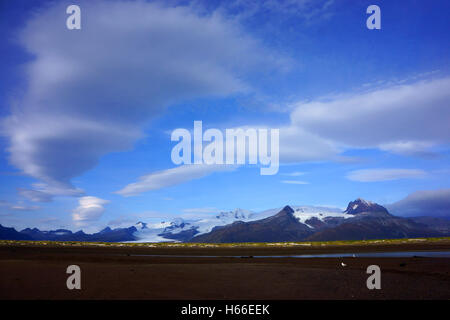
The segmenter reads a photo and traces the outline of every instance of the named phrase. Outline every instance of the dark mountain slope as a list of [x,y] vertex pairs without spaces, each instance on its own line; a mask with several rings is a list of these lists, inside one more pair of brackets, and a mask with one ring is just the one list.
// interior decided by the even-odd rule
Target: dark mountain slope
[[108,227],[97,233],[91,234],[87,234],[82,231],[79,231],[74,233],[69,230],[61,229],[50,231],[41,231],[36,228],[32,229],[28,228],[18,232],[11,228],[5,228],[13,230],[22,237],[21,239],[17,238],[16,240],[25,240],[48,241],[80,241],[113,242],[130,241],[137,240],[133,234],[138,230],[134,226],[127,228],[122,228],[112,229]]
[[[218,243],[251,242],[316,241],[351,240],[428,237],[435,237],[450,236],[450,220],[436,217],[425,217],[405,218],[393,216],[382,206],[372,202],[361,199],[357,199],[348,204],[346,211],[342,214],[330,214],[318,212],[311,213],[307,207],[296,207],[296,213],[291,207],[286,206],[276,214],[267,218],[248,222],[238,221],[227,225],[214,227],[211,232],[196,236],[198,232],[197,227],[186,228],[178,232],[172,232],[189,225],[182,220],[171,223],[159,236],[169,239],[187,242],[203,242]],[[107,227],[97,233],[89,234],[79,231],[74,233],[69,230],[61,229],[50,231],[41,231],[36,228],[28,228],[18,232],[13,228],[7,228],[0,225],[0,240],[35,240],[117,242],[136,240],[137,227],[111,229]],[[147,228],[146,223],[138,222],[137,226],[143,229]]]
[[417,223],[427,226],[427,227],[445,234],[450,235],[450,219],[448,218],[433,217],[427,216],[421,216],[419,217],[415,217],[409,218],[412,220]]
[[304,239],[314,232],[309,227],[301,223],[294,217],[292,208],[286,205],[280,212],[273,216],[260,220],[249,222],[243,222],[239,221],[229,225],[215,228],[209,233],[194,237],[190,242],[204,242],[221,243],[244,242],[269,242],[290,241]]
[[347,209],[343,212],[345,213],[353,215],[372,213],[377,212],[381,214],[383,213],[385,214],[389,214],[387,209],[384,207],[376,203],[359,198],[354,201],[352,201],[348,204]]
[[15,228],[2,227],[4,226],[0,225],[0,240],[31,240],[31,238],[29,235],[23,234],[22,234],[14,229]]
[[383,212],[377,212],[373,213],[361,212],[361,215],[347,220],[338,226],[319,231],[307,238],[307,240],[316,241],[351,240],[384,239],[404,238],[425,237],[436,237],[444,235],[436,230],[430,228],[423,224],[418,223],[410,219],[396,217]]
[[345,214],[350,215],[350,218],[331,217],[321,220],[314,218],[307,221],[313,229],[299,222],[293,214],[293,210],[287,206],[276,215],[265,219],[249,222],[236,222],[230,225],[215,228],[209,233],[194,237],[190,242],[266,242],[289,241],[301,241],[305,240],[312,241],[353,240],[378,239],[409,238],[420,237],[437,237],[450,235],[447,225],[443,225],[441,221],[430,219],[422,219],[414,220],[391,215],[384,207],[375,203],[361,199],[358,199],[349,203]]

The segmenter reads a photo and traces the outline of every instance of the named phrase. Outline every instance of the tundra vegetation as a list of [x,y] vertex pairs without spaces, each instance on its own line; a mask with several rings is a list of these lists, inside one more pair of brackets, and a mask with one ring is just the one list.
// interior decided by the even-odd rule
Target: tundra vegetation
[[245,247],[297,247],[312,247],[335,246],[361,246],[388,245],[420,243],[446,243],[450,244],[450,237],[439,237],[437,238],[420,238],[398,239],[360,240],[336,241],[299,242],[261,242],[256,243],[252,242],[234,243],[183,243],[171,242],[149,243],[129,243],[95,242],[61,241],[35,241],[13,240],[0,240],[0,246],[65,246],[88,247],[93,246],[104,247],[147,247],[152,248],[156,247],[161,248],[167,247],[168,248],[178,247],[191,248],[222,248]]

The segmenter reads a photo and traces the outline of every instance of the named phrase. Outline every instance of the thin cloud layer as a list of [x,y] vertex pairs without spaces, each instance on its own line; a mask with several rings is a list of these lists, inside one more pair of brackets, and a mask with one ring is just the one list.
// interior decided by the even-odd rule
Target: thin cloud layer
[[334,142],[329,139],[323,138],[313,133],[309,132],[298,126],[292,125],[280,128],[280,163],[296,163],[312,161],[330,160],[335,159],[341,150]]
[[448,127],[450,120],[450,78],[442,78],[437,80],[418,82],[406,85],[398,85],[366,93],[343,96],[334,98],[327,101],[316,101],[305,103],[299,103],[291,114],[292,127],[300,128],[323,139],[334,142],[337,146],[351,147],[376,148],[394,152],[411,154],[424,152],[432,146],[447,143],[450,139],[450,131]]
[[356,170],[351,172],[346,176],[349,180],[361,182],[371,182],[386,181],[402,179],[421,178],[425,177],[427,174],[424,170],[418,169],[402,169],[397,168],[393,169],[368,169]]
[[387,205],[386,206],[392,214],[403,216],[431,216],[450,217],[450,189],[440,189],[438,190],[431,190],[417,191],[409,195],[405,198],[397,202]]
[[[34,57],[25,67],[28,83],[23,95],[4,123],[4,130],[10,139],[10,162],[26,174],[39,180],[31,189],[22,188],[18,190],[21,196],[34,202],[48,202],[56,195],[83,196],[83,190],[76,189],[70,181],[95,166],[103,155],[113,152],[128,150],[143,136],[143,128],[169,105],[192,98],[228,95],[252,89],[245,78],[261,69],[271,68],[286,69],[287,60],[272,52],[242,30],[236,19],[226,18],[219,13],[202,13],[192,6],[166,7],[162,5],[143,1],[82,1],[82,30],[67,30],[64,23],[67,15],[63,4],[47,7],[33,16],[19,35],[19,44]],[[287,163],[345,159],[338,155],[345,150],[355,148],[378,148],[384,151],[406,155],[433,155],[432,148],[450,142],[448,126],[450,122],[450,77],[395,86],[370,92],[338,96],[330,99],[297,104],[290,116],[290,122],[280,128],[280,162]],[[174,185],[208,175],[215,171],[229,170],[218,166],[202,166],[195,168],[183,166],[146,175],[116,192],[123,195],[133,195]],[[351,171],[348,178],[355,181],[381,181],[423,177],[426,173],[421,170],[401,169]],[[322,13],[327,12],[332,5],[332,1],[323,1],[318,4],[310,0],[297,2],[288,1],[278,4],[272,1],[252,2],[258,12],[262,8],[282,12],[295,10],[299,13],[314,6]],[[284,183],[302,183],[304,181],[284,180]]]
[[309,182],[298,180],[282,180],[281,182],[285,184],[289,184],[304,185],[309,184]]
[[23,202],[16,203],[12,203],[8,201],[0,200],[0,209],[5,209],[9,211],[35,211],[40,209],[40,207],[38,206],[24,204]]
[[27,189],[23,188],[19,188],[18,190],[18,194],[27,199],[33,202],[49,202],[52,200],[52,196],[50,194],[37,190]]
[[235,169],[235,166],[219,165],[195,164],[190,165],[184,165],[170,169],[159,171],[139,177],[139,181],[129,184],[115,193],[125,196],[133,196],[147,191],[156,190],[163,188],[172,186],[203,177],[219,171],[231,171]]
[[349,94],[330,98],[325,101],[319,100],[306,103],[302,102],[295,105],[290,115],[290,124],[280,128],[280,163],[298,163],[308,161],[321,161],[326,160],[339,161],[339,154],[346,150],[354,148],[376,148],[383,151],[408,156],[435,157],[439,154],[433,150],[437,147],[447,144],[450,139],[450,131],[447,126],[450,121],[450,109],[448,105],[450,98],[450,77],[435,80],[418,82],[405,85],[397,85],[364,93]]
[[103,154],[131,149],[134,142],[142,136],[142,129],[155,115],[160,114],[169,104],[197,97],[225,95],[248,90],[249,86],[244,81],[245,75],[262,68],[278,67],[286,62],[268,51],[254,39],[244,34],[238,25],[216,14],[199,16],[189,7],[167,7],[142,1],[82,1],[82,30],[67,30],[64,22],[67,17],[64,6],[60,4],[42,10],[33,17],[21,33],[19,43],[34,57],[25,67],[28,85],[22,98],[5,123],[6,134],[10,137],[10,162],[25,173],[48,185],[47,195],[21,191],[23,195],[36,200],[48,201],[55,186],[69,194],[72,188],[71,179],[94,167]]
[[[447,128],[450,121],[450,110],[447,105],[450,98],[450,78],[436,80],[386,88],[367,93],[335,98],[327,102],[312,102],[298,105],[291,114],[291,124],[280,128],[280,163],[296,163],[327,160],[340,161],[339,155],[342,151],[353,148],[377,148],[384,151],[411,156],[435,156],[431,149],[450,140],[450,132]],[[347,177],[349,180],[363,182],[387,181],[410,178],[422,178],[426,176],[426,172],[418,169],[395,169],[367,169],[350,172]],[[300,184],[305,182],[296,182],[289,180],[288,184]]]

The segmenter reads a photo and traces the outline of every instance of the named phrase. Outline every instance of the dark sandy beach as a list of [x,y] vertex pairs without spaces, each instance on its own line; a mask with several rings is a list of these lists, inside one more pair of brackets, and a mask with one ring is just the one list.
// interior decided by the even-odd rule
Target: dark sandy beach
[[[0,245],[0,299],[216,299],[373,299],[450,299],[450,258],[427,258],[418,256],[409,258],[310,258],[306,259],[290,258],[253,258],[249,256],[325,253],[391,251],[450,250],[450,242],[419,243],[388,245],[305,247],[286,247],[190,248],[174,247],[170,248],[88,247],[74,247],[22,245]],[[81,267],[82,290],[67,290],[66,285],[66,267],[73,264]],[[369,290],[366,286],[366,267],[374,264],[381,267],[381,290]],[[181,255],[246,256],[242,258],[219,257],[205,258],[183,257],[163,257],[141,256],[146,255]]]

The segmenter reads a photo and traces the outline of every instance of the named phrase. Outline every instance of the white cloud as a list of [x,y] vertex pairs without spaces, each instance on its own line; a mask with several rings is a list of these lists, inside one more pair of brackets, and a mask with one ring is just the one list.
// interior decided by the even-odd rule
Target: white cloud
[[386,205],[386,206],[391,213],[402,216],[433,216],[450,217],[450,189],[440,189],[436,190],[426,190],[413,192],[405,198],[392,204]]
[[77,225],[82,225],[87,222],[92,221],[98,220],[101,216],[105,210],[104,205],[110,202],[110,201],[99,198],[92,196],[85,196],[78,199],[79,205],[73,211],[72,217],[74,221]]
[[[66,30],[64,22],[67,16],[63,3],[57,3],[36,13],[21,32],[19,43],[35,58],[25,66],[28,82],[24,95],[5,122],[5,130],[10,139],[10,161],[25,173],[47,184],[49,195],[53,187],[72,189],[71,179],[94,167],[103,154],[131,149],[134,142],[142,136],[142,128],[156,115],[160,113],[170,104],[197,97],[220,96],[248,90],[249,86],[245,82],[246,75],[265,69],[276,68],[286,64],[286,60],[269,51],[256,40],[243,32],[237,22],[225,19],[216,13],[200,15],[189,6],[169,7],[143,1],[82,1],[82,30]],[[42,195],[21,192],[36,201],[40,198],[46,202],[49,198]]]
[[196,220],[201,219],[209,219],[214,216],[221,212],[226,211],[213,207],[205,207],[201,208],[191,208],[183,209],[181,214],[177,216],[181,217],[179,218],[188,219],[192,219]]
[[114,228],[118,228],[129,227],[137,223],[138,221],[137,219],[131,218],[127,216],[121,216],[121,217],[111,220],[106,224]]
[[333,96],[309,102],[303,101],[292,105],[289,124],[280,127],[280,163],[295,163],[317,161],[327,161],[350,162],[361,161],[357,158],[342,156],[343,151],[354,148],[377,148],[384,151],[410,156],[433,157],[438,155],[438,146],[447,144],[450,139],[450,131],[447,126],[450,121],[450,77],[435,80],[423,81],[401,85],[396,84],[369,92]]
[[337,159],[337,155],[341,150],[330,140],[322,138],[315,134],[306,131],[299,127],[293,126],[280,127],[280,163],[295,163],[313,161],[317,161],[333,159]]
[[201,208],[188,208],[181,210],[185,213],[216,213],[220,211],[220,210],[214,207],[205,207]]
[[52,196],[50,194],[37,190],[27,189],[23,188],[19,188],[18,190],[18,194],[31,201],[36,202],[49,202],[52,200]]
[[309,184],[309,182],[297,180],[282,180],[281,182],[285,184],[293,184],[302,185]]
[[41,208],[38,206],[33,206],[17,204],[11,206],[10,209],[16,211],[33,211],[38,210]]
[[29,205],[25,204],[21,201],[17,203],[12,203],[8,201],[1,200],[0,203],[0,207],[3,207],[9,210],[16,211],[35,211],[40,209],[40,207],[39,206]]
[[370,92],[336,97],[323,101],[316,101],[305,103],[299,103],[291,114],[292,127],[299,128],[311,134],[331,142],[336,146],[347,147],[378,147],[384,150],[407,153],[422,152],[434,145],[446,143],[450,140],[450,131],[448,127],[450,120],[450,78],[444,78],[436,80],[423,81],[405,85],[398,85]]
[[293,177],[297,176],[301,176],[305,174],[305,172],[301,172],[295,171],[297,172],[286,173],[283,175],[288,176],[293,176]]
[[[82,191],[71,186],[71,179],[94,167],[102,155],[113,152],[131,149],[135,141],[142,136],[142,128],[169,105],[186,99],[219,95],[227,95],[248,90],[246,76],[266,67],[283,69],[288,64],[287,60],[270,51],[255,39],[245,34],[236,19],[227,19],[218,12],[198,14],[197,9],[190,6],[168,7],[142,1],[82,1],[83,22],[81,31],[70,31],[60,25],[67,17],[63,3],[48,7],[34,16],[20,34],[20,44],[35,58],[24,67],[29,81],[24,95],[5,123],[6,134],[10,137],[10,161],[25,173],[44,182],[45,187],[19,190],[20,194],[33,201],[50,201],[53,195],[81,195]],[[370,92],[335,97],[326,101],[301,102],[295,105],[290,124],[280,128],[280,161],[284,163],[308,161],[339,160],[338,154],[346,148],[357,147],[377,147],[386,151],[407,154],[428,154],[430,148],[450,140],[448,125],[450,121],[450,77],[436,80],[394,86]],[[119,193],[129,195],[187,181],[185,169],[179,169],[179,179],[170,174],[171,182],[155,181],[159,173],[148,175],[122,189]],[[262,4],[254,3],[258,8],[275,6],[280,11],[296,9],[300,12],[309,6],[317,6],[321,14],[328,11],[333,1],[323,1],[318,4],[312,1],[286,2],[280,5],[272,1],[267,1]],[[210,169],[190,175],[195,179]]]
[[206,176],[218,171],[231,171],[235,169],[235,166],[219,165],[195,164],[190,165],[183,165],[173,168],[156,172],[146,175],[140,177],[138,182],[129,184],[115,193],[125,196],[133,196],[148,191],[155,190],[179,184]]
[[280,128],[280,163],[296,163],[308,161],[319,161],[328,160],[341,161],[346,158],[339,154],[347,149],[356,148],[377,148],[381,150],[399,154],[429,157],[438,155],[433,148],[450,142],[450,131],[447,126],[450,121],[450,78],[445,78],[434,80],[417,82],[405,85],[393,85],[389,87],[368,92],[334,96],[309,102],[303,101],[293,105],[293,110],[290,115],[291,124]]
[[40,183],[35,183],[31,186],[35,189],[18,188],[18,194],[27,199],[34,202],[51,202],[54,196],[80,196],[84,194],[84,191],[80,189],[56,182],[52,184]]
[[395,142],[387,143],[379,145],[379,148],[384,151],[388,151],[393,153],[410,156],[408,155],[427,157],[433,157],[438,155],[431,150],[435,143],[423,141],[397,141]]
[[368,169],[356,170],[351,172],[346,176],[349,180],[361,182],[370,182],[385,181],[401,179],[416,178],[424,178],[427,174],[424,170],[416,169],[404,169],[394,168],[392,169]]

